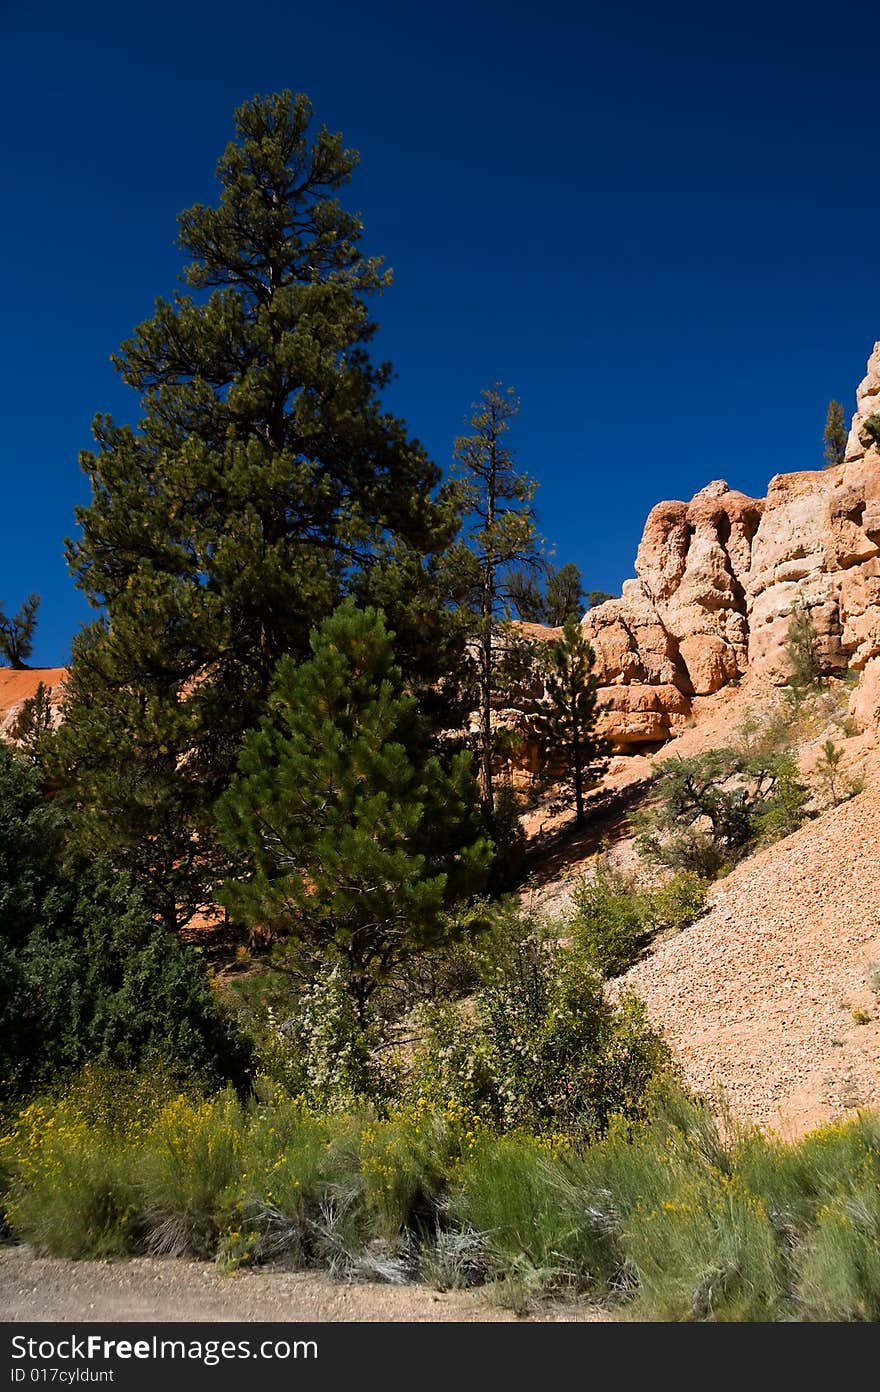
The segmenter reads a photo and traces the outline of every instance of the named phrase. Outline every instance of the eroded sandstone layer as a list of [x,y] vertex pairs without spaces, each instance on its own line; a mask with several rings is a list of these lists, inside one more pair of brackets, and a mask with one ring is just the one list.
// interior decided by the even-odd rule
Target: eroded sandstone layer
[[661,502],[650,512],[636,558],[636,578],[624,583],[622,596],[587,612],[582,627],[594,646],[606,732],[620,751],[662,742],[679,732],[703,698],[750,672],[782,685],[789,675],[785,644],[794,604],[803,604],[816,632],[824,668],[829,672],[850,667],[864,672],[853,701],[853,713],[865,723],[880,716],[880,451],[865,423],[880,411],[880,343],[876,344],[857,394],[857,406],[843,464],[828,469],[775,476],[764,499],[749,498],[718,479],[699,491],[690,502]]

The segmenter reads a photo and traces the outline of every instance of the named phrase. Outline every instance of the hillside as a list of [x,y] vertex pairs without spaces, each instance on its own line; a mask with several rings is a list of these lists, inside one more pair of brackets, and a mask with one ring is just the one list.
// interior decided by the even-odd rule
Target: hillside
[[[880,817],[880,753],[859,740],[847,741],[865,779],[864,792],[806,824],[794,834],[747,859],[711,889],[708,912],[690,928],[660,944],[621,980],[644,1000],[652,1019],[663,1028],[692,1086],[702,1092],[723,1092],[733,1113],[794,1135],[847,1109],[880,1104],[880,967],[874,973],[871,963],[880,963],[880,879],[877,875],[877,828]],[[716,741],[689,734],[687,753]],[[809,763],[809,749],[801,749],[801,763]]]

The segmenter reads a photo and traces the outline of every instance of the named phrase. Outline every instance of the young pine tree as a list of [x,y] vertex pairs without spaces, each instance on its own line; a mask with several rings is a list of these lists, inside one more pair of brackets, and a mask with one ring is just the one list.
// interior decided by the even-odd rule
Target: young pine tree
[[824,457],[827,468],[844,462],[848,435],[844,419],[843,405],[835,400],[831,400],[828,406],[823,436],[824,440]]
[[50,689],[40,680],[33,696],[23,703],[10,732],[11,738],[23,755],[37,768],[43,768],[50,750],[55,723],[54,712]]
[[278,658],[307,653],[309,630],[349,592],[383,606],[400,634],[398,657],[414,687],[436,702],[464,647],[439,590],[438,558],[458,529],[454,490],[437,491],[441,473],[380,400],[391,370],[370,360],[369,345],[375,330],[366,302],[391,280],[378,259],[360,251],[361,223],[339,201],[358,161],[339,135],[313,128],[310,101],[287,92],[246,102],[235,115],[236,136],[218,163],[220,197],[217,206],[194,205],[179,218],[187,291],[162,300],[114,360],[124,382],[140,394],[142,416],[137,430],[99,415],[94,426],[98,449],[81,457],[93,500],[77,514],[82,534],[68,545],[69,564],[80,588],[107,617],[77,640],[58,757],[79,808],[81,839],[133,874],[166,922],[180,925],[207,902],[228,863],[215,840],[211,808],[230,778],[244,732],[259,720]]
[[37,611],[40,603],[40,597],[32,593],[23,603],[14,618],[9,619],[0,607],[0,658],[14,669],[21,670],[27,667],[27,660],[32,654]]
[[237,916],[282,938],[282,952],[302,974],[313,981],[329,962],[340,961],[361,1025],[375,989],[415,955],[442,942],[451,929],[445,911],[456,899],[478,889],[491,857],[491,845],[477,836],[474,815],[476,791],[468,752],[458,753],[446,771],[432,749],[414,697],[407,692],[382,615],[373,609],[359,610],[349,599],[311,635],[311,658],[299,665],[289,657],[281,660],[272,688],[268,715],[244,741],[237,775],[218,805],[218,820],[229,847],[251,863],[248,877],[227,882],[221,898]]
[[539,566],[539,553],[532,502],[537,485],[531,477],[518,471],[506,437],[520,408],[512,389],[496,383],[483,391],[469,419],[473,434],[456,439],[454,451],[455,467],[463,510],[468,521],[465,541],[457,549],[457,569],[464,580],[472,622],[472,635],[477,657],[479,763],[483,809],[490,827],[494,818],[494,783],[493,760],[495,748],[492,713],[505,665],[517,657],[518,647],[515,634],[505,616],[512,599],[510,576]]
[[576,826],[582,826],[585,819],[584,792],[604,770],[608,744],[596,733],[597,707],[597,679],[593,673],[594,655],[591,645],[584,637],[578,619],[571,617],[566,620],[561,638],[552,644],[547,655],[545,700],[537,709],[535,723],[544,766],[553,775],[561,766],[563,782],[576,809]]
[[792,606],[786,641],[786,651],[791,669],[788,690],[794,705],[800,706],[811,690],[815,689],[821,675],[821,657],[816,633],[808,609],[801,598],[797,597]]

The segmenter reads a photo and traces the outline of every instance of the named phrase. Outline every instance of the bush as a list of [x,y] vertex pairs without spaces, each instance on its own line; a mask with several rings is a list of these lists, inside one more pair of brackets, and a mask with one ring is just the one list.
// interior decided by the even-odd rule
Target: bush
[[449,1096],[491,1118],[493,1124],[505,1130],[524,1126],[547,1132],[565,1130],[580,1136],[602,1132],[614,1111],[639,1116],[645,1092],[653,1079],[671,1066],[668,1050],[647,1022],[637,1001],[625,997],[616,1008],[605,999],[601,977],[579,949],[562,947],[534,921],[508,909],[493,940],[495,951],[482,960],[483,983],[473,999],[471,1011],[457,1013],[448,1007],[430,1008],[420,1016],[424,1035],[415,1052],[407,1084],[410,1095],[436,1100]]
[[63,863],[65,819],[57,807],[44,801],[35,769],[9,749],[0,744],[0,928],[3,950],[0,972],[0,1105],[5,1106],[79,1069],[85,1064],[136,1069],[144,1064],[216,1087],[229,1080],[244,1088],[250,1072],[250,1047],[215,993],[201,958],[153,922],[132,883],[101,861]]
[[694,921],[705,905],[706,883],[692,871],[679,871],[665,885],[639,889],[634,878],[613,870],[600,860],[593,877],[579,881],[573,894],[574,912],[569,928],[575,943],[604,978],[618,976],[637,960],[656,932],[684,928]]
[[585,1193],[575,1181],[563,1153],[554,1153],[553,1145],[525,1135],[512,1135],[484,1142],[456,1173],[449,1212],[460,1225],[487,1236],[490,1275],[514,1283],[522,1282],[535,1293],[544,1289],[602,1289],[615,1273],[616,1258],[602,1214],[588,1206]]
[[291,1095],[302,1095],[316,1110],[341,1111],[389,1096],[391,1079],[383,1076],[376,1061],[376,1050],[383,1042],[381,1026],[372,1015],[364,1022],[358,1018],[346,980],[346,965],[341,961],[329,964],[297,997],[293,1011],[283,1019],[270,1006],[258,1052],[258,1066],[265,1075],[283,1085]]
[[569,927],[575,943],[603,977],[613,977],[621,974],[638,959],[651,938],[651,927],[645,911],[644,896],[637,893],[632,878],[610,869],[606,862],[600,862],[593,877],[580,879],[572,895],[574,911]]
[[708,880],[748,854],[759,842],[777,839],[796,829],[804,820],[808,791],[800,780],[797,764],[790,753],[767,748],[759,743],[747,749],[714,749],[693,757],[670,760],[660,764],[655,782],[656,804],[636,819],[638,848],[646,858],[675,871],[686,871]]
[[623,1243],[638,1281],[640,1311],[649,1318],[664,1320],[766,1320],[775,1317],[784,1281],[784,1253],[759,1198],[725,1182],[724,1177],[707,1173],[667,1186],[665,1198],[658,1205],[639,1204],[624,1226]]
[[147,1063],[159,1070],[215,1088],[230,1080],[243,1089],[250,1074],[251,1048],[217,994],[198,955],[151,921],[130,881],[100,865],[81,872],[78,891],[70,903],[68,924],[34,931],[22,956],[24,979],[39,1017],[32,1026],[40,1051],[31,1061],[31,1085],[69,1074],[87,1062],[100,1067],[135,1069]]
[[709,1109],[662,1081],[642,1090],[640,1120],[612,1115],[601,1137],[585,1144],[576,1136],[521,1127],[499,1135],[487,1117],[453,1101],[439,1106],[424,1098],[380,1118],[366,1111],[318,1114],[301,1100],[263,1083],[245,1105],[230,1094],[212,1098],[176,1095],[155,1079],[94,1072],[60,1098],[30,1104],[1,1142],[9,1222],[15,1236],[64,1257],[109,1256],[141,1251],[215,1254],[227,1266],[282,1259],[295,1265],[322,1265],[337,1274],[399,1280],[421,1276],[445,1285],[495,1280],[497,1298],[520,1309],[545,1292],[584,1290],[602,1301],[627,1300],[636,1316],[655,1319],[880,1319],[880,1118],[867,1114],[823,1128],[793,1145],[748,1129],[724,1139]]
[[799,595],[792,605],[786,641],[786,651],[790,668],[789,684],[786,693],[790,702],[795,709],[799,708],[810,693],[817,691],[821,670],[821,657],[816,633],[808,609]]
[[137,1206],[134,1157],[130,1149],[119,1144],[118,1133],[90,1123],[74,1104],[32,1103],[19,1117],[13,1133],[3,1139],[11,1170],[6,1201],[7,1220],[15,1236],[52,1255],[69,1258],[117,1256],[131,1250],[130,1225]]
[[854,1184],[851,1192],[834,1200],[819,1210],[815,1226],[798,1256],[798,1294],[807,1318],[822,1320],[856,1320],[877,1322],[880,1318],[880,1197],[876,1180]]

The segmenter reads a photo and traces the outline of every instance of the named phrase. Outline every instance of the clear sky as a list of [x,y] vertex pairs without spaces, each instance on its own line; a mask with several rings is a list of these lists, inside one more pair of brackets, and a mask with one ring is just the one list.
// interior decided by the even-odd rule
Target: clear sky
[[444,466],[469,403],[493,378],[515,385],[523,404],[516,440],[521,464],[538,478],[542,529],[561,560],[576,560],[589,587],[617,591],[631,569],[645,514],[661,498],[689,496],[713,477],[758,494],[774,473],[820,465],[825,405],[837,396],[849,415],[869,351],[880,334],[880,130],[877,123],[880,7],[858,0],[739,0],[733,5],[632,0],[625,5],[497,0],[301,4],[296,0],[151,0],[150,4],[0,0],[3,322],[0,357],[2,499],[0,601],[12,609],[30,589],[44,595],[36,663],[63,662],[73,633],[90,615],[65,572],[62,542],[87,491],[76,460],[97,410],[136,422],[138,399],[116,380],[108,355],[177,283],[176,212],[214,197],[213,171],[241,100],[286,86],[311,94],[318,116],[362,153],[348,202],[365,217],[365,247],[388,258],[396,281],[377,306],[381,352],[398,370],[390,402]]

